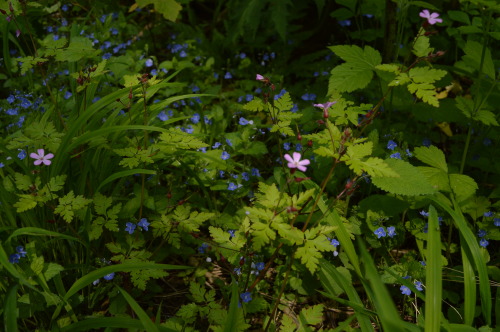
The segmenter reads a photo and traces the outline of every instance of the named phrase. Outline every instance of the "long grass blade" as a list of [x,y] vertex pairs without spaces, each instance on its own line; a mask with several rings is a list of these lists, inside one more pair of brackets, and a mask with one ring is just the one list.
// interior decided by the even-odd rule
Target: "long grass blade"
[[156,171],[144,169],[130,169],[132,170],[128,170],[117,172],[111,175],[101,182],[101,183],[95,192],[99,192],[102,187],[116,179],[136,174],[145,174],[156,175]]
[[[59,332],[70,332],[89,331],[93,331],[102,329],[106,328],[129,329],[144,329],[142,322],[140,320],[127,317],[96,317],[94,318],[89,318],[67,326],[60,328]],[[160,332],[176,332],[176,330],[160,326],[157,327]]]
[[238,309],[239,297],[239,291],[237,282],[233,277],[231,288],[231,299],[227,316],[226,321],[224,325],[224,332],[231,332],[237,330],[238,320],[238,313],[239,307]]
[[425,298],[425,331],[434,332],[439,332],[441,324],[442,286],[442,271],[441,248],[441,239],[437,211],[432,205],[429,208],[429,219],[427,251],[426,283]]
[[47,236],[59,238],[77,242],[81,244],[87,248],[87,244],[77,238],[67,235],[56,232],[51,231],[35,227],[24,227],[14,231],[7,239],[6,242],[9,242],[12,238],[20,236],[28,235],[39,236]]
[[15,286],[11,287],[5,297],[3,306],[4,316],[4,326],[5,332],[14,332],[18,331],[17,322],[18,315],[17,308],[17,293],[18,285],[13,285]]
[[121,294],[125,299],[128,303],[132,309],[139,318],[142,324],[144,329],[149,332],[159,332],[158,328],[155,324],[150,318],[147,314],[133,298],[125,290],[118,286],[114,286],[119,290]]

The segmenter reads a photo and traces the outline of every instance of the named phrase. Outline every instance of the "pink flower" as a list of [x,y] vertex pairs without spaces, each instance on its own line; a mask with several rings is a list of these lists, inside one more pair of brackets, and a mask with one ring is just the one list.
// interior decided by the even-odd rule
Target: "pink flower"
[[426,9],[419,13],[419,17],[426,18],[429,24],[433,25],[436,23],[441,23],[444,21],[440,18],[437,18],[441,15],[438,13],[432,13],[432,14]]
[[264,81],[265,80],[264,76],[260,75],[261,74],[256,74],[256,80],[260,81]]
[[36,159],[34,162],[34,165],[39,165],[43,163],[45,165],[50,165],[51,163],[52,162],[48,159],[51,159],[55,156],[51,153],[45,155],[45,153],[44,149],[38,149],[38,154],[36,153],[32,153],[31,152],[30,157]]
[[313,106],[324,109],[323,110],[323,116],[325,119],[329,118],[329,115],[328,110],[332,105],[336,103],[336,101],[332,102],[327,102],[323,104],[313,104]]
[[303,172],[304,172],[308,169],[305,166],[310,164],[310,161],[308,159],[300,160],[301,158],[301,154],[297,152],[293,152],[293,159],[289,154],[285,154],[284,157],[288,162],[288,167],[291,168],[296,168]]

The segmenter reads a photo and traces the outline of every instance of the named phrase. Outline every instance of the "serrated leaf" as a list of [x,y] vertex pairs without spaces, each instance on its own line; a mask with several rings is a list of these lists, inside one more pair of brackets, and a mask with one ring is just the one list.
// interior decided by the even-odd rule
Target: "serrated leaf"
[[431,185],[439,191],[451,192],[451,188],[449,183],[448,174],[442,170],[438,168],[432,167],[420,166],[418,168],[422,174],[426,177]]
[[163,152],[170,152],[172,148],[179,149],[198,149],[204,147],[208,147],[209,145],[196,138],[195,136],[183,132],[179,128],[175,129],[172,129],[167,132],[162,133],[159,138],[160,142],[158,145]]
[[375,66],[375,69],[383,71],[391,72],[397,74],[399,74],[400,70],[400,65],[392,64],[382,64]]
[[320,324],[323,320],[323,314],[324,306],[321,304],[310,307],[302,309],[299,315],[300,327],[298,331],[296,332],[303,331],[307,331],[309,325],[315,325]]
[[431,84],[439,80],[446,75],[447,71],[425,67],[415,67],[409,70],[409,76],[412,81],[416,83],[427,83]]
[[43,58],[39,57],[27,56],[29,57],[25,57],[21,58],[15,60],[21,62],[21,75],[24,75],[28,71],[34,67],[39,63],[43,63],[48,61],[48,59]]
[[496,119],[496,118],[495,114],[490,111],[482,109],[479,109],[473,117],[473,119],[479,121],[484,124],[487,125],[492,125],[497,126],[499,125]]
[[[495,79],[496,75],[495,67],[492,58],[490,49],[484,44],[475,41],[469,38],[464,48],[465,56],[464,54],[463,59],[468,65],[476,70],[480,70],[481,69],[484,74],[488,75],[490,79]],[[484,58],[483,55],[483,50],[484,52]]]
[[384,160],[400,177],[396,178],[392,177],[373,177],[372,180],[373,184],[379,188],[394,194],[409,196],[414,196],[432,194],[436,192],[436,189],[428,182],[426,178],[418,169],[407,162],[397,159],[391,159]]
[[73,220],[74,212],[81,209],[87,205],[92,201],[85,198],[81,195],[75,196],[72,190],[68,194],[63,197],[59,198],[59,204],[53,212],[61,215],[65,221],[69,223]]
[[456,107],[461,110],[464,115],[468,118],[472,118],[474,111],[474,102],[472,99],[461,97],[463,96],[459,96],[455,99]]
[[444,153],[439,149],[432,145],[429,147],[417,147],[414,151],[415,157],[421,161],[426,164],[438,168],[448,174],[448,169]]
[[20,198],[18,202],[17,202],[13,205],[16,209],[17,212],[23,212],[33,208],[37,206],[37,200],[35,196],[29,195],[22,194],[18,195]]
[[44,268],[44,260],[43,256],[38,256],[40,257],[34,257],[36,258],[32,259],[30,266],[31,270],[37,275],[41,275]]
[[452,190],[456,197],[459,202],[464,200],[473,195],[478,188],[478,186],[474,179],[466,175],[460,174],[449,174],[450,185]]
[[58,274],[62,271],[64,271],[64,267],[58,264],[54,263],[48,263],[47,265],[46,263],[46,268],[44,274],[45,280],[47,281],[49,280]]
[[260,98],[256,97],[255,98],[243,106],[243,109],[250,111],[256,112],[263,111],[265,107],[264,103],[263,102]]
[[293,103],[291,99],[290,94],[287,92],[284,94],[274,102],[274,107],[280,112],[288,111],[293,107]]
[[29,190],[29,189],[32,185],[33,184],[31,178],[27,175],[19,173],[16,172],[14,176],[15,180],[16,187],[20,190]]
[[94,49],[91,40],[84,37],[76,36],[72,37],[70,43],[68,47],[57,52],[55,57],[56,61],[62,61],[75,62],[80,60],[84,58],[91,58],[98,55],[99,51]]
[[412,52],[418,57],[425,57],[429,55],[435,49],[430,47],[430,42],[428,37],[422,34],[419,34],[416,38],[416,39],[414,43]]
[[436,96],[437,92],[433,89],[435,88],[432,84],[428,83],[410,83],[408,86],[408,91],[411,93],[415,94],[418,98],[431,105],[435,107],[439,107],[439,102]]

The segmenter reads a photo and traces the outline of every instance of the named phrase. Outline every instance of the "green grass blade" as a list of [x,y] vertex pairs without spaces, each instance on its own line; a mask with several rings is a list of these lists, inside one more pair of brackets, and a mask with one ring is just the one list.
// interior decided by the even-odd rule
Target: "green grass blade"
[[116,179],[137,174],[145,174],[156,175],[156,171],[144,169],[130,169],[132,170],[128,170],[117,172],[111,175],[101,182],[101,183],[95,192],[99,192],[102,187],[107,184],[115,180]]
[[9,242],[13,238],[19,236],[27,235],[42,236],[49,236],[68,240],[78,242],[87,248],[87,244],[77,238],[67,235],[56,232],[51,231],[35,227],[24,227],[14,231],[7,239],[6,242]]
[[432,205],[429,208],[429,219],[427,251],[426,279],[425,302],[425,331],[434,332],[439,332],[441,324],[442,286],[442,271],[441,248],[441,239],[437,211]]
[[353,286],[332,264],[322,258],[320,261],[320,268],[318,275],[321,283],[331,298],[339,299],[335,295],[334,284],[340,286],[346,293],[355,311],[362,332],[363,331],[373,331],[373,327],[371,324],[370,319],[364,306],[356,290]]
[[150,318],[147,314],[133,298],[126,291],[118,286],[114,286],[117,288],[128,303],[132,309],[139,318],[145,330],[149,332],[159,332],[158,328],[155,324]]
[[392,299],[387,289],[381,280],[374,263],[365,246],[361,240],[358,240],[361,255],[360,255],[364,268],[364,278],[363,283],[374,304],[382,325],[384,331],[410,331],[421,332],[421,330],[418,326],[402,321],[400,316]]
[[480,248],[476,237],[467,224],[466,220],[462,214],[459,206],[454,201],[454,210],[434,196],[429,196],[429,198],[435,202],[451,216],[463,239],[461,239],[461,249],[465,251],[466,255],[468,256],[468,260],[472,262],[478,273],[479,281],[479,289],[481,301],[482,313],[488,326],[492,326],[492,299],[490,283],[488,277],[487,265],[481,252],[481,250],[486,250]]
[[4,324],[5,332],[13,332],[18,331],[17,322],[18,313],[17,312],[17,293],[18,285],[13,285],[15,286],[11,287],[5,297],[3,306],[4,316]]
[[238,320],[238,314],[239,292],[238,285],[235,279],[233,277],[231,287],[231,299],[227,316],[226,321],[224,325],[224,332],[231,332],[237,330]]
[[462,263],[464,276],[463,283],[464,281],[464,323],[470,326],[472,326],[475,314],[476,300],[477,291],[476,290],[476,278],[473,267],[469,259],[465,248],[467,244],[465,242],[462,235],[461,237],[460,235]]

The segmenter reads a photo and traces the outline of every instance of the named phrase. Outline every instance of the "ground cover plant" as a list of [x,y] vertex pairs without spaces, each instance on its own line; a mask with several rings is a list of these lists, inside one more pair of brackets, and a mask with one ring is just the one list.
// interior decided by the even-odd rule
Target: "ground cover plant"
[[117,2],[0,0],[2,43],[0,109],[0,314],[4,331],[92,331],[494,331],[500,318],[499,266],[500,214],[499,73],[500,5],[495,1],[406,1],[356,0],[316,1],[258,0],[142,0]]

